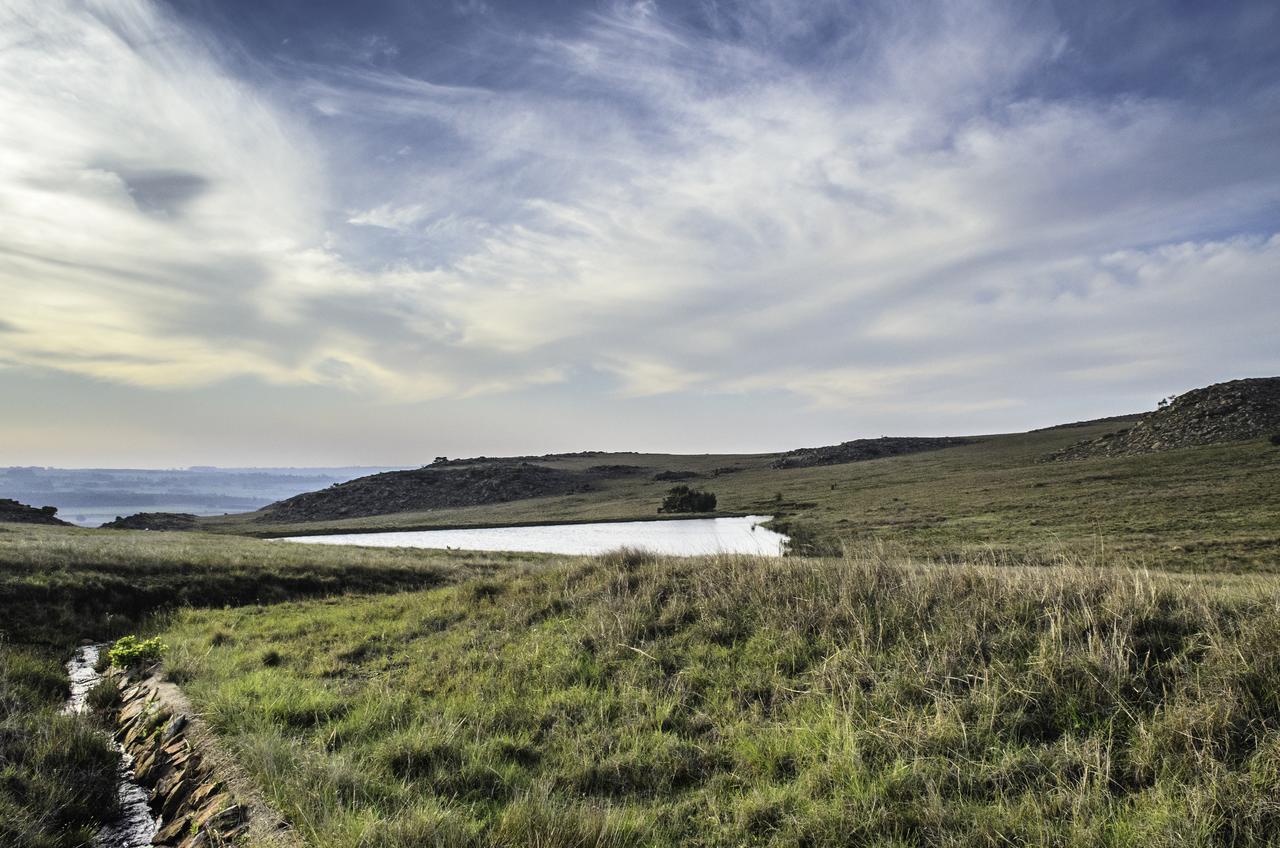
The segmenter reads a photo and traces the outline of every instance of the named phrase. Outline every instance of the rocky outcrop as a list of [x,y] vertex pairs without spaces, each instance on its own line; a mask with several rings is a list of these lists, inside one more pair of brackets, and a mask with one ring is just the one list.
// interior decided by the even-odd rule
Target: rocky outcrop
[[859,439],[831,446],[793,450],[785,453],[770,466],[777,469],[801,468],[857,462],[972,444],[976,440],[962,437],[882,437],[877,439]]
[[661,482],[679,481],[699,478],[704,475],[696,471],[688,470],[668,470],[656,473],[652,477],[653,480]]
[[0,499],[0,524],[5,522],[65,526],[74,526],[64,521],[56,517],[57,508],[53,506],[33,507],[11,499]]
[[116,718],[116,739],[131,757],[136,781],[149,791],[150,808],[160,817],[160,827],[152,841],[153,845],[174,848],[210,848],[233,845],[249,831],[249,814],[246,807],[238,803],[188,737],[191,721],[188,715],[174,711],[161,695],[159,684],[153,679],[135,680],[119,670],[109,673],[108,678],[121,687],[122,699]]
[[363,477],[322,490],[298,495],[263,508],[256,520],[266,522],[309,522],[505,502],[536,497],[591,491],[593,475],[523,462],[490,464],[454,468],[441,463],[416,470],[389,472]]
[[1130,427],[1121,429],[1098,438],[1080,442],[1049,455],[1048,460],[1071,460],[1135,455],[1182,448],[1251,440],[1270,436],[1280,431],[1280,377],[1235,380],[1189,391],[1156,410],[1146,414]]
[[118,517],[114,520],[100,525],[104,529],[119,529],[173,531],[190,530],[195,528],[197,524],[197,515],[184,513],[152,512],[134,514],[127,517]]

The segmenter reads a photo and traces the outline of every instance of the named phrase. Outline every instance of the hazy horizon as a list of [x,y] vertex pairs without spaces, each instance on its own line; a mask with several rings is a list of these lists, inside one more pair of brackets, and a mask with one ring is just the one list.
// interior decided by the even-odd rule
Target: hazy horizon
[[681,3],[652,0],[483,0],[280,3],[219,0],[0,0],[0,466],[128,468],[415,466],[439,456],[530,455],[588,450],[675,453],[762,453],[881,436],[1006,433],[1151,409],[1161,397],[1219,381],[1280,373],[1280,7],[1271,2],[1165,3],[828,0]]

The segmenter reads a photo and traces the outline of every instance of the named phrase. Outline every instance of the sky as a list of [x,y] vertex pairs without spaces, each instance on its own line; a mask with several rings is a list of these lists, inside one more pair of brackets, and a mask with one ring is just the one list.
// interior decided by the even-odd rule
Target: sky
[[110,466],[416,464],[437,457],[576,451],[762,452],[879,436],[1007,432],[1153,408],[1160,397],[1226,379],[1280,374],[1280,9],[1274,1],[994,2],[480,0],[0,0],[0,465]]

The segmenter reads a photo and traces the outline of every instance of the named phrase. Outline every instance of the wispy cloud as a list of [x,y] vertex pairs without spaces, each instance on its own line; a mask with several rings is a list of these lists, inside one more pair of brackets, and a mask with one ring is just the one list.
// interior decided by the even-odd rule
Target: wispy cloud
[[[246,376],[276,383],[330,385],[397,399],[460,397],[609,374],[616,396],[785,391],[818,408],[920,408],[952,413],[1017,404],[1047,384],[1174,380],[1211,360],[1221,372],[1273,369],[1280,248],[1273,214],[1280,200],[1280,86],[1264,82],[1224,104],[1139,92],[1083,89],[1055,97],[1037,86],[1079,48],[1055,17],[972,0],[923,5],[761,2],[715,13],[695,27],[651,3],[617,3],[562,32],[493,34],[509,69],[501,85],[443,83],[370,64],[400,49],[385,37],[362,42],[370,57],[342,66],[281,65],[259,80],[231,71],[209,35],[147,1],[8,0],[0,16],[0,286],[4,293],[3,361],[150,386],[188,386]],[[484,3],[457,7],[490,18]]]

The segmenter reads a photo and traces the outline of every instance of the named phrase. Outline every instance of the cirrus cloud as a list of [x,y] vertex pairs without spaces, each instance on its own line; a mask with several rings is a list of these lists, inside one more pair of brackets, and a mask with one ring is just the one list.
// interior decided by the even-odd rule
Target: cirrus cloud
[[1195,93],[1082,86],[1063,94],[1062,78],[1085,45],[1046,7],[1026,15],[1003,3],[958,0],[920,5],[752,3],[694,23],[655,3],[618,3],[578,15],[574,26],[534,33],[490,28],[483,47],[509,67],[502,84],[442,82],[384,65],[405,53],[387,36],[368,41],[345,63],[232,62],[216,35],[150,1],[7,0],[0,14],[0,286],[4,293],[3,362],[159,388],[214,384],[233,378],[328,386],[398,400],[470,397],[582,379],[581,403],[685,393],[737,395],[785,391],[818,409],[927,409],[959,421],[967,410],[1015,408],[1048,390],[1089,392],[1088,384],[1147,385],[1276,370],[1268,329],[1278,319],[1276,210],[1280,204],[1280,83],[1265,79],[1220,104]]

